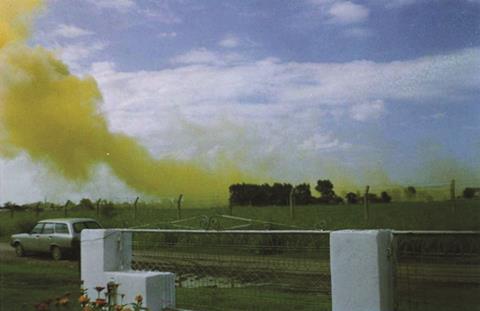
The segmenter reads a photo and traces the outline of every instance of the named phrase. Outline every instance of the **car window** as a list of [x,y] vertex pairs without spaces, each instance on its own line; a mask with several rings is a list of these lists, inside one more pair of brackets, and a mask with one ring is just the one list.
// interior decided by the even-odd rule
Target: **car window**
[[55,225],[55,232],[59,234],[67,234],[69,233],[68,226],[66,224],[62,224],[58,223],[56,224]]
[[46,223],[43,229],[43,234],[53,234],[54,232],[54,224],[52,223]]
[[98,223],[91,221],[93,222],[85,222],[85,226],[89,229],[100,229],[101,227]]
[[36,234],[41,233],[44,226],[44,224],[43,223],[39,223],[34,226],[34,227],[31,231],[32,234]]
[[97,223],[93,221],[89,221],[87,222],[81,222],[73,224],[74,231],[77,233],[79,233],[84,229],[98,229],[102,227]]

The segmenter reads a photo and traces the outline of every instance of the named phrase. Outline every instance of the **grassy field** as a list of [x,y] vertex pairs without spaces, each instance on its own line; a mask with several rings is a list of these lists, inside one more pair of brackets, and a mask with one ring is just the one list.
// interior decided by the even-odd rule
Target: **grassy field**
[[[233,207],[233,215],[246,218],[295,226],[304,229],[323,229],[327,230],[344,229],[387,228],[399,230],[480,230],[480,200],[458,200],[455,213],[450,202],[398,202],[387,204],[371,204],[370,209],[370,216],[367,222],[364,216],[364,209],[362,205],[318,205],[296,206],[294,220],[290,216],[289,208],[284,206],[252,207],[245,206]],[[144,226],[165,228],[169,222],[177,219],[177,210],[173,208],[160,207],[153,205],[143,205],[138,207],[136,217],[132,206],[124,205],[118,205],[109,213],[102,212],[97,216],[96,210],[77,210],[71,209],[67,211],[68,217],[87,217],[96,218],[106,227],[125,227]],[[5,240],[10,234],[22,231],[38,219],[64,217],[64,210],[46,209],[38,214],[33,211],[16,212],[12,215],[8,212],[0,212],[0,239]],[[186,218],[204,215],[210,216],[228,214],[230,210],[226,207],[208,208],[194,208],[190,207],[182,209],[182,218]],[[200,223],[194,219],[190,226],[201,228]],[[220,225],[228,229],[228,222]]]
[[[34,305],[48,299],[55,299],[67,292],[71,293],[69,306],[58,310],[71,310],[80,311],[77,302],[80,290],[80,279],[77,262],[71,261],[54,262],[47,259],[37,257],[33,258],[19,258],[1,256],[0,261],[0,311],[21,311],[34,310]],[[260,297],[255,289],[243,288],[229,289],[207,288],[177,288],[176,292],[177,300],[177,307],[182,308],[196,307],[206,310],[272,310],[287,311],[292,310],[292,304],[288,301],[302,301],[303,308],[296,308],[296,310],[315,310],[326,311],[331,309],[330,298],[317,295],[275,291],[265,292]]]
[[3,255],[0,258],[0,311],[34,310],[34,305],[48,299],[54,299],[63,295],[67,292],[71,292],[72,299],[76,300],[80,291],[80,281],[78,269],[78,263],[73,261],[52,262],[47,258],[37,258],[33,260],[29,258],[17,258]]
[[[260,221],[289,225],[305,229],[320,229],[331,230],[340,229],[389,228],[399,230],[480,230],[480,200],[458,200],[455,213],[450,202],[413,202],[382,204],[374,204],[370,206],[370,216],[367,222],[364,217],[363,205],[297,206],[295,210],[295,217],[291,219],[289,208],[276,206],[260,207],[233,207],[233,216],[258,220],[257,228],[286,228],[279,225],[269,226]],[[33,304],[49,298],[55,298],[67,292],[71,292],[73,301],[78,296],[80,279],[77,262],[71,261],[53,262],[46,258],[14,258],[13,253],[9,256],[0,255],[0,311],[14,310],[33,310]],[[265,305],[271,306],[271,310],[291,310],[293,306],[283,302],[298,299],[318,303],[316,310],[331,310],[329,299],[305,294],[274,291],[265,296],[259,297],[255,289],[243,288],[228,289],[216,288],[177,288],[177,306],[185,308],[192,306],[204,306],[209,310],[265,310]],[[139,205],[135,216],[133,207],[124,204],[115,206],[110,212],[100,211],[98,218],[96,210],[82,210],[68,209],[67,217],[85,217],[96,218],[106,227],[127,227],[144,226],[164,228],[169,227],[168,223],[177,219],[177,209],[150,205]],[[0,240],[6,241],[12,233],[25,231],[28,226],[41,219],[64,217],[64,211],[46,208],[43,212],[37,213],[33,211],[16,212],[12,215],[8,212],[0,212]],[[182,218],[198,217],[189,222],[190,226],[201,228],[201,215],[212,216],[229,214],[229,209],[225,207],[207,208],[195,208],[188,206],[182,210]],[[232,224],[221,219],[220,227],[227,228]],[[310,304],[306,303],[304,311]]]

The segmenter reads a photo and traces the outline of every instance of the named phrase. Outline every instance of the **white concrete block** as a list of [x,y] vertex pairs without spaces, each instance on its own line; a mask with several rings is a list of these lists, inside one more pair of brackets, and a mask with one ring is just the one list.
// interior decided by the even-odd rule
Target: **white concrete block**
[[388,230],[345,230],[332,232],[330,236],[330,256],[332,291],[332,301],[333,311],[393,311],[393,266],[391,255],[391,247],[392,233]]
[[136,271],[125,271],[123,272],[106,272],[105,275],[108,280],[119,284],[118,291],[119,294],[125,294],[124,302],[133,302],[136,296],[140,294],[144,297],[143,303],[143,307],[148,307],[150,311],[160,311],[166,307],[175,307],[175,274],[168,272]]
[[[129,303],[134,302],[135,297],[140,294],[144,297],[143,306],[148,308],[152,311],[159,311],[166,307],[175,307],[175,274],[167,272],[135,271],[131,270],[132,251],[132,234],[129,232],[122,232],[112,229],[97,229],[91,230],[87,229],[82,231],[81,236],[81,277],[84,282],[84,286],[87,290],[87,294],[93,299],[97,299],[97,293],[95,289],[96,286],[106,287],[108,282],[113,281],[120,284],[117,292],[125,294],[124,303]],[[101,298],[104,298],[103,294],[103,290]]]

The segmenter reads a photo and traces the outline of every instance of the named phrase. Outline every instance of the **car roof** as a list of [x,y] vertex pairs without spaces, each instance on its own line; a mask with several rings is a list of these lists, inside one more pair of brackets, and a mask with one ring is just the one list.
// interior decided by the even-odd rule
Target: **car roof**
[[69,223],[88,222],[92,221],[94,222],[98,222],[94,219],[88,218],[57,218],[55,219],[45,219],[38,222],[43,223],[48,222],[65,223]]

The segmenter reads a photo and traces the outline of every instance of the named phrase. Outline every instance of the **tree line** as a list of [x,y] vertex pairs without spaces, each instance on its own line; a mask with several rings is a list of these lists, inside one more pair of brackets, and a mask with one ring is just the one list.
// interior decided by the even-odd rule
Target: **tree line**
[[[231,205],[249,205],[254,206],[277,205],[288,205],[291,198],[297,204],[301,205],[316,204],[339,204],[343,203],[356,204],[364,201],[364,197],[358,193],[349,192],[343,198],[335,193],[333,184],[329,179],[319,180],[314,188],[321,196],[316,197],[312,195],[311,189],[309,183],[304,183],[294,186],[288,183],[259,184],[250,184],[244,183],[234,184],[229,187],[229,191],[230,195],[229,200]],[[368,193],[367,197],[369,202],[374,203],[389,203],[392,199],[390,195],[384,191],[379,195],[372,193]]]
[[[290,183],[256,184],[241,183],[230,185],[229,190],[230,195],[229,202],[233,205],[248,205],[255,206],[278,205],[289,205],[291,198],[295,204],[303,205],[314,204],[340,204],[344,203],[353,204],[358,204],[363,203],[365,199],[365,195],[358,192],[348,192],[342,197],[335,193],[333,183],[327,179],[319,179],[314,188],[319,194],[319,196],[313,196],[309,183],[304,183],[294,186]],[[387,191],[382,191],[379,195],[372,193],[367,193],[367,198],[369,203],[391,203],[392,197]],[[467,199],[471,199],[480,198],[480,188],[472,188],[466,187],[462,193],[462,198]],[[408,186],[403,189],[404,198],[407,200],[415,200],[417,197],[417,189],[413,186]]]

